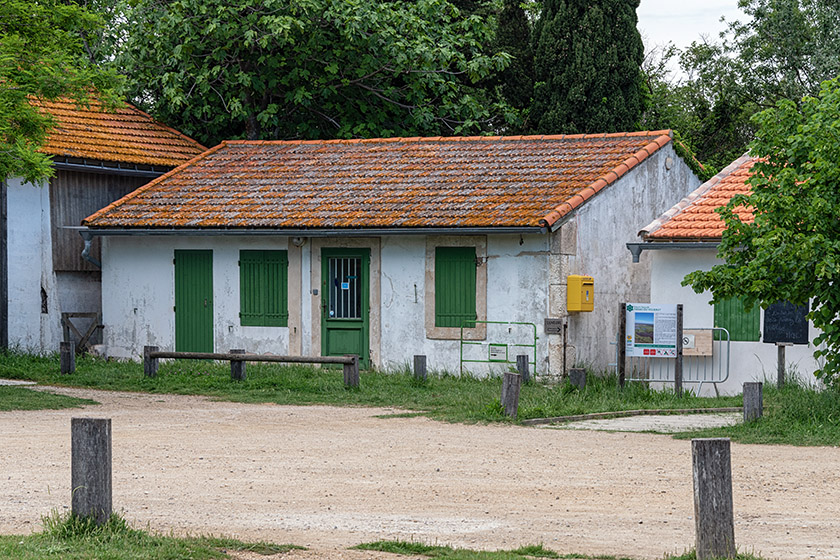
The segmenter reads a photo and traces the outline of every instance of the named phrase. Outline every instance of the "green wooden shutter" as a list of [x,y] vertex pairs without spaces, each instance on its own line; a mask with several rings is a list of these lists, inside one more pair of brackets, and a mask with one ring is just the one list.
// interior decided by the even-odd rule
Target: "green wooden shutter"
[[730,341],[758,341],[760,337],[760,315],[759,306],[755,305],[748,313],[743,302],[740,298],[732,298],[714,305],[714,326],[726,328],[730,334]]
[[476,319],[476,253],[475,247],[437,247],[435,254],[435,327],[465,327],[474,328],[476,323],[468,321]]
[[287,251],[251,250],[241,250],[240,255],[240,320],[242,326],[287,326],[288,318],[287,276],[288,272]]

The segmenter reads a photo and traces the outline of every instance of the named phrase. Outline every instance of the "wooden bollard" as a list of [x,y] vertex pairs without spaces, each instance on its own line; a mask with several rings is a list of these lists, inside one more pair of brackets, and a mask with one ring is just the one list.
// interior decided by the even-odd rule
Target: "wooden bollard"
[[734,533],[734,517],[732,491],[730,440],[726,438],[692,439],[692,456],[693,468],[696,544],[696,560],[735,558],[736,552]]
[[501,397],[501,403],[504,409],[505,415],[515,418],[517,415],[521,381],[522,377],[518,373],[505,372],[503,378]]
[[414,355],[413,360],[413,373],[414,379],[421,382],[425,382],[427,378],[427,361],[425,355]]
[[60,342],[60,372],[63,374],[75,373],[75,343],[71,341],[72,342]]
[[343,365],[344,383],[346,387],[351,387],[358,388],[360,383],[359,364],[359,355],[348,354],[344,356],[353,358],[352,363]]
[[517,369],[518,373],[522,376],[522,381],[527,385],[530,381],[530,377],[528,357],[527,355],[517,355]]
[[569,368],[569,382],[580,390],[584,390],[586,383],[586,374],[585,369],[581,368]]
[[763,416],[763,383],[759,382],[747,382],[743,384],[743,419],[745,423],[759,418]]
[[144,372],[144,376],[149,377],[156,377],[159,366],[159,358],[151,358],[151,353],[159,350],[158,346],[144,346],[143,356]]
[[105,523],[112,513],[112,452],[111,419],[71,418],[71,459],[72,513],[80,517],[93,517],[98,525]]
[[[246,362],[243,360],[231,360],[231,379],[237,381],[242,381],[246,379]],[[228,352],[231,354],[246,354],[245,349],[232,349]]]

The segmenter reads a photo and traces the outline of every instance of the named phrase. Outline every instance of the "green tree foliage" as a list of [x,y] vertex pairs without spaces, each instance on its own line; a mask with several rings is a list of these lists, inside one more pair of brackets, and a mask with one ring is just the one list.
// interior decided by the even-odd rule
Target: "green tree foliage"
[[[736,296],[745,298],[748,305],[758,304],[765,306],[780,300],[803,304],[810,300],[810,320],[822,332],[815,342],[826,345],[814,354],[825,361],[820,376],[827,383],[840,386],[840,236],[840,78],[824,83],[818,97],[806,97],[798,104],[786,99],[755,116],[756,138],[751,145],[751,153],[761,158],[750,181],[752,195],[735,197],[719,211],[726,224],[718,255],[725,262],[707,271],[698,271],[687,276],[683,283],[698,292],[711,289],[715,302]],[[742,221],[735,212],[741,206],[753,211],[754,221]]]
[[516,130],[529,131],[527,112],[532,102],[534,83],[534,56],[531,40],[531,25],[521,0],[503,0],[502,8],[497,17],[496,43],[498,52],[507,52],[512,58],[511,63],[499,73],[497,79],[501,86],[501,92],[506,102],[524,117],[522,124]]
[[639,0],[545,0],[542,13],[535,29],[535,77],[534,100],[530,114],[531,121],[539,133],[579,133],[636,130],[643,108],[641,65],[644,53],[642,41],[636,26]]
[[128,31],[118,62],[133,84],[132,99],[148,107],[160,119],[209,145],[226,138],[274,139],[430,135],[445,135],[476,132],[496,125],[507,109],[490,101],[482,89],[470,86],[508,64],[508,55],[485,53],[492,29],[479,15],[464,17],[446,0],[417,0],[413,2],[369,2],[365,0],[244,0],[234,3],[221,0],[140,0],[126,13]]
[[[840,4],[834,0],[740,0],[739,5],[747,17],[744,21],[731,22],[719,41],[705,39],[695,42],[681,53],[667,48],[645,66],[649,99],[643,122],[644,128],[673,128],[681,132],[700,160],[712,168],[722,168],[744,152],[756,132],[751,116],[785,98],[797,103],[806,95],[817,95],[820,82],[840,75]],[[674,80],[659,62],[678,59],[683,77]]]
[[60,97],[71,98],[83,104],[96,89],[99,98],[110,103],[116,102],[113,89],[119,83],[115,74],[102,71],[87,62],[82,39],[83,33],[96,33],[102,21],[75,3],[56,0],[41,0],[34,2],[23,0],[4,0],[0,5],[0,180],[19,175],[29,182],[43,180],[51,175],[50,158],[37,150],[44,144],[48,132],[53,123],[50,117],[40,112],[31,104],[31,100],[54,100]]

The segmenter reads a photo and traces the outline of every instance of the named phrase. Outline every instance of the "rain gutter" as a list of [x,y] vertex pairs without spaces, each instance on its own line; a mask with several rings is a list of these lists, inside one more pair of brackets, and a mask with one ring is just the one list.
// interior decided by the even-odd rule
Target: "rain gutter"
[[188,229],[161,228],[93,229],[83,226],[72,226],[64,228],[78,231],[85,242],[81,257],[101,269],[101,263],[90,254],[94,237],[114,236],[119,237],[164,236],[197,237],[242,236],[279,236],[300,238],[355,237],[367,237],[413,235],[440,235],[537,234],[547,234],[549,229],[540,227],[515,227],[503,228],[481,227],[453,228],[394,228],[345,230],[341,229],[323,230],[301,229],[218,229],[200,228]]
[[68,228],[79,231],[84,239],[100,236],[194,236],[198,237],[227,236],[276,236],[314,238],[333,237],[360,237],[414,235],[468,235],[509,234],[548,234],[548,229],[537,226],[525,227],[446,227],[424,228],[381,228],[359,229],[293,229],[195,228],[127,228],[123,229],[109,228],[90,228],[82,226]]
[[644,242],[626,243],[626,246],[632,255],[633,263],[639,262],[642,251],[648,250],[685,250],[708,249],[716,249],[719,245],[721,241],[709,241],[705,242]]
[[103,162],[97,162],[84,160],[80,163],[53,160],[53,167],[58,170],[63,170],[92,173],[105,173],[114,175],[153,178],[159,177],[170,169],[145,169],[135,166],[126,166],[123,164],[118,164],[113,166],[107,165]]

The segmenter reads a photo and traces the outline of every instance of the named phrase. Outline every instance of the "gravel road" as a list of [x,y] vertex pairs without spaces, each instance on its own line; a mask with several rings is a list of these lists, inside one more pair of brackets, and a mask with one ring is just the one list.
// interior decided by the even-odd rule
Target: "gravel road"
[[[399,539],[481,549],[509,549],[539,543],[560,553],[608,554],[655,559],[693,547],[694,531],[690,443],[658,434],[451,424],[420,418],[386,417],[398,411],[384,409],[247,405],[191,397],[46,388],[55,392],[97,400],[101,405],[58,411],[0,412],[2,451],[0,455],[0,534],[23,534],[40,529],[40,517],[54,509],[62,511],[70,504],[70,417],[81,416],[112,418],[114,504],[135,526],[175,534],[211,534],[302,545],[311,550],[289,554],[284,558],[392,558],[388,555],[345,550],[350,545],[382,539]],[[740,550],[780,559],[840,559],[840,447],[805,448],[732,444],[736,542]]]

